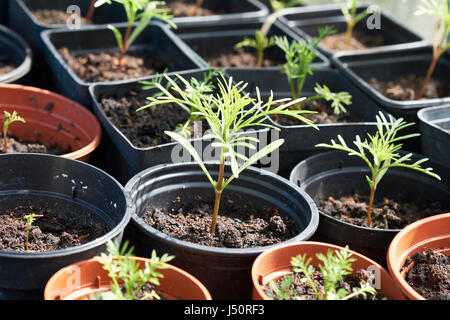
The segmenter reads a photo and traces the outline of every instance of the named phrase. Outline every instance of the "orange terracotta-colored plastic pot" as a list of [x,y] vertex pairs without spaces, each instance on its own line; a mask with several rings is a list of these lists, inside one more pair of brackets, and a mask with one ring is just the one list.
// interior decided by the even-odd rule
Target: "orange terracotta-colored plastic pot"
[[[88,299],[90,295],[99,292],[109,290],[110,279],[107,271],[104,270],[101,264],[93,259],[89,259],[66,267],[60,270],[51,277],[47,283],[44,293],[45,300],[79,300]],[[205,286],[198,280],[188,273],[178,268],[168,264],[168,268],[158,271],[164,275],[164,278],[160,279],[160,285],[158,289],[165,298],[171,300],[212,300],[211,295]],[[144,268],[146,258],[132,257],[140,262],[140,266]]]
[[[414,290],[405,280],[405,272],[399,272],[404,265],[406,260],[417,252],[422,251],[426,251],[430,249],[434,249],[448,248],[450,245],[450,213],[445,213],[420,220],[407,226],[403,229],[395,236],[388,249],[387,260],[388,267],[393,279],[409,299],[414,300],[427,300]],[[447,249],[447,255],[449,253]]]
[[72,100],[46,90],[26,86],[10,84],[2,84],[0,87],[0,119],[3,119],[3,110],[10,112],[15,111],[26,120],[26,124],[18,123],[11,124],[8,133],[24,141],[37,141],[48,146],[54,144],[66,149],[70,146],[71,152],[63,155],[63,157],[84,161],[88,161],[91,154],[101,142],[101,127],[95,116],[86,108]]
[[[264,292],[264,286],[271,281],[280,279],[284,275],[291,273],[291,258],[300,255],[306,254],[308,258],[311,258],[311,264],[316,266],[322,263],[317,259],[316,254],[320,253],[325,254],[330,250],[338,251],[344,248],[335,245],[318,242],[306,241],[304,242],[294,243],[275,247],[264,252],[254,261],[251,274],[253,283],[253,299],[258,300],[269,300],[268,296]],[[374,284],[377,290],[383,292],[389,300],[404,300],[405,298],[400,289],[397,287],[388,273],[381,265],[366,257],[351,250],[353,258],[357,260],[351,264],[354,272],[361,269],[365,269],[374,273],[376,280]]]

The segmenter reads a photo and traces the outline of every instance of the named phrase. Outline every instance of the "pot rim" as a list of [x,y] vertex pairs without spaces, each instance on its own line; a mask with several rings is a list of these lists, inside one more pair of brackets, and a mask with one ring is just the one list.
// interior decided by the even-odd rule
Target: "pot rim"
[[[253,256],[271,248],[278,246],[283,243],[298,242],[300,238],[310,238],[318,228],[319,220],[318,210],[315,203],[309,195],[298,187],[289,182],[288,180],[269,171],[250,166],[240,175],[245,175],[246,170],[261,174],[262,171],[265,176],[269,176],[280,181],[286,186],[296,191],[306,202],[311,211],[310,212],[311,217],[309,223],[303,231],[294,237],[278,244],[251,248],[220,248],[197,244],[181,240],[169,236],[151,227],[147,224],[137,215],[136,210],[132,211],[131,218],[132,222],[141,230],[157,237],[161,241],[182,247],[187,251],[201,252],[205,254],[213,254],[227,256],[242,255]],[[125,191],[131,196],[130,192],[134,185],[143,177],[149,174],[171,167],[182,167],[187,168],[192,167],[193,171],[202,172],[200,168],[196,162],[189,162],[185,163],[175,163],[158,165],[142,171],[129,180],[125,187]],[[205,161],[204,165],[219,165],[219,161]],[[227,161],[225,165],[230,165]]]
[[79,160],[63,158],[58,156],[52,155],[35,153],[33,154],[24,154],[17,153],[13,154],[2,154],[0,157],[16,157],[20,163],[20,157],[39,157],[43,158],[47,157],[61,160],[58,161],[64,161],[68,163],[73,162],[77,163],[78,165],[88,167],[105,175],[122,190],[124,195],[126,206],[127,207],[120,222],[113,228],[111,230],[100,237],[79,246],[56,250],[41,252],[19,252],[3,250],[0,250],[0,258],[5,258],[29,260],[38,259],[52,259],[58,257],[63,257],[68,256],[82,252],[87,251],[107,242],[109,240],[118,236],[128,224],[131,217],[130,215],[131,211],[134,207],[130,197],[125,191],[122,185],[113,177],[107,173],[92,165]]

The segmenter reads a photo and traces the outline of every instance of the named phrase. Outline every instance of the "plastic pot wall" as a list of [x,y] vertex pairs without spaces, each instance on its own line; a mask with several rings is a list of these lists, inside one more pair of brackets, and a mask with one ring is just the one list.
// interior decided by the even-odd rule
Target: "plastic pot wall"
[[418,116],[420,123],[422,147],[423,153],[432,159],[440,162],[445,165],[448,165],[450,157],[450,105],[445,106],[431,107],[422,109],[418,112]]
[[40,154],[9,154],[0,156],[0,166],[5,169],[0,178],[1,191],[0,202],[3,210],[16,208],[18,206],[36,206],[53,207],[57,202],[59,212],[70,219],[93,221],[102,221],[108,226],[110,231],[98,238],[82,245],[65,249],[45,252],[28,252],[0,251],[0,298],[9,300],[20,299],[43,299],[43,290],[48,279],[58,270],[75,262],[90,258],[106,250],[105,243],[109,240],[115,238],[121,239],[123,231],[129,220],[132,209],[131,203],[118,182],[108,175],[93,166],[77,161],[60,157]]
[[[422,46],[424,47],[402,49],[394,51],[387,50],[374,53],[360,54],[353,54],[339,53],[333,56],[332,60],[339,70],[380,106],[396,117],[402,117],[408,120],[417,122],[417,113],[421,108],[428,107],[450,103],[450,97],[445,97],[433,99],[427,99],[408,101],[400,101],[391,99],[386,97],[369,85],[368,81],[372,76],[381,81],[393,80],[399,76],[403,76],[411,74],[421,77],[424,77],[430,65],[432,57],[432,46]],[[439,60],[432,78],[438,79],[444,83],[448,83],[450,71],[450,55],[447,51]]]
[[[164,207],[179,195],[183,202],[191,200],[197,195],[214,199],[214,192],[212,186],[196,163],[185,163],[156,166],[138,174],[129,181],[126,188],[136,206],[136,210],[132,215],[132,221],[126,231],[126,236],[135,246],[137,255],[149,256],[152,248],[175,255],[173,264],[198,278],[208,289],[214,299],[250,299],[252,287],[250,272],[253,261],[262,252],[273,246],[241,249],[229,248],[215,248],[191,243],[170,237],[150,227],[140,218],[148,206],[157,207]],[[258,169],[250,167],[244,172],[224,190],[223,199],[229,195],[234,197],[239,195],[248,204],[260,207],[274,207],[279,209],[281,215],[288,215],[296,221],[300,230],[298,235],[285,242],[294,242],[308,239],[316,230],[318,222],[318,214],[314,203],[307,195],[284,179],[268,172],[263,173]],[[207,164],[208,169],[213,177],[218,177],[218,163]],[[230,175],[228,164],[225,177]]]
[[[324,151],[314,146],[320,143],[328,142],[340,134],[346,139],[354,139],[355,135],[365,136],[366,132],[376,132],[376,116],[381,109],[360,90],[340,73],[330,68],[321,68],[308,77],[305,83],[302,96],[310,96],[314,94],[314,88],[317,83],[327,85],[333,92],[346,91],[352,95],[352,105],[348,106],[347,110],[361,120],[357,123],[353,122],[330,124],[318,124],[320,130],[316,130],[307,125],[287,126],[277,124],[270,119],[269,123],[280,128],[279,137],[284,139],[285,143],[279,148],[279,169],[278,174],[288,178],[292,169],[301,161],[312,155]],[[256,87],[258,87],[262,98],[268,98],[272,90],[275,99],[291,98],[291,91],[285,75],[278,71],[271,71],[267,70],[226,68],[225,71],[227,75],[232,77],[235,82],[243,81],[249,83],[246,90],[256,99]],[[276,164],[271,162],[271,166]]]
[[[106,26],[91,26],[78,30],[48,30],[42,33],[42,37],[45,43],[45,51],[46,59],[49,64],[52,71],[57,90],[64,95],[71,98],[84,105],[90,106],[90,100],[88,88],[92,83],[85,82],[78,77],[70,68],[59,53],[58,49],[65,47],[73,54],[84,52],[117,51],[117,43],[113,34]],[[178,71],[198,68],[201,65],[192,57],[192,51],[181,41],[164,24],[157,22],[151,22],[144,30],[129,49],[129,52],[138,49],[147,51],[164,61],[170,71]],[[124,32],[126,28],[126,24],[117,25],[119,31]],[[124,81],[112,81],[111,83],[121,84]]]
[[10,0],[1,0],[0,3],[0,24],[4,25],[8,25],[8,1]]
[[[200,58],[203,63],[203,67],[208,67],[208,56],[218,54],[217,48],[221,48],[221,52],[227,52],[233,49],[236,44],[249,37],[254,37],[256,31],[261,28],[265,20],[261,18],[255,21],[248,22],[244,20],[222,25],[206,26],[208,27],[193,25],[188,23],[178,24],[178,28],[174,31]],[[285,36],[291,40],[299,40],[303,39],[298,35],[285,24],[279,21],[275,21],[269,30],[267,36]],[[280,64],[285,62],[283,51],[276,46],[265,50],[264,56],[281,62]],[[318,57],[313,61],[313,65],[320,67],[329,66],[329,60],[319,52],[317,52]],[[263,67],[266,69],[281,70],[281,67],[275,66],[273,67]],[[224,66],[228,68],[233,66]]]
[[[336,199],[356,193],[369,195],[369,188],[365,176],[370,174],[369,170],[362,160],[356,157],[349,157],[346,152],[332,151],[313,156],[298,164],[291,173],[290,181],[299,186],[311,196],[317,204],[331,196]],[[377,189],[376,197],[380,199],[384,197],[407,200],[424,204],[440,203],[444,207],[443,212],[450,209],[450,173],[448,168],[430,160],[425,165],[432,168],[442,178],[441,182],[424,174],[410,170],[393,168],[384,176]],[[349,245],[350,249],[358,252],[376,261],[386,267],[386,256],[389,245],[394,237],[401,230],[397,229],[386,230],[357,226],[340,220],[320,212],[320,222],[318,230],[314,236],[314,240],[330,243],[341,246]],[[412,161],[422,158],[422,155],[414,154]]]
[[[338,33],[346,33],[346,21],[339,6],[333,4],[331,5],[321,5],[284,9],[284,15],[279,19],[286,23],[296,32],[303,37],[311,39],[318,36],[318,27],[332,26],[336,29]],[[370,36],[381,37],[385,44],[381,46],[358,50],[358,52],[362,51],[371,52],[387,49],[391,50],[395,50],[426,45],[427,43],[422,37],[411,30],[392,17],[383,12],[379,12],[381,28],[377,29],[374,23],[372,15],[367,16],[356,25],[354,30]],[[341,51],[333,50],[329,49],[322,45],[319,45],[319,50],[329,58],[334,54]],[[367,10],[371,6],[365,5],[358,5],[357,14]],[[348,55],[353,52],[347,51]]]
[[0,102],[2,109],[11,113],[15,111],[26,120],[26,124],[18,123],[13,123],[9,128],[9,134],[18,138],[23,141],[38,141],[48,146],[57,145],[61,148],[71,150],[62,156],[68,158],[84,161],[88,161],[91,155],[101,142],[101,127],[95,116],[88,110],[79,104],[71,100],[57,94],[45,90],[19,85],[4,84],[0,86]]
[[1,62],[5,62],[7,61],[15,65],[17,67],[12,71],[5,74],[0,74],[0,83],[25,83],[27,80],[27,76],[32,66],[32,51],[28,45],[20,36],[10,29],[4,26],[0,25],[0,52]]

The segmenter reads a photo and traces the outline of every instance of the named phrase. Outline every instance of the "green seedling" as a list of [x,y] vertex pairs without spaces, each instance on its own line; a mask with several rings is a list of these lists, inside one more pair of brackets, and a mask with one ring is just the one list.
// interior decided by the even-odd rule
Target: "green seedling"
[[[137,38],[144,30],[154,17],[167,23],[174,28],[177,26],[170,20],[172,17],[169,13],[171,9],[164,8],[160,8],[161,5],[165,5],[165,1],[135,0],[97,0],[94,7],[100,7],[106,3],[111,5],[112,1],[122,4],[126,13],[128,25],[124,38],[120,32],[114,25],[108,25],[108,28],[113,32],[120,50],[120,55],[118,65],[121,66],[124,64],[124,57],[127,51]],[[134,28],[135,22],[139,20],[139,21]]]
[[[368,294],[375,294],[376,290],[367,282],[361,282],[359,288],[353,288],[352,292],[348,292],[345,288],[340,288],[339,284],[344,278],[352,273],[352,263],[357,260],[352,258],[352,254],[347,247],[338,251],[328,250],[327,254],[317,254],[316,256],[322,263],[317,267],[324,278],[323,289],[319,290],[316,284],[313,280],[313,275],[316,271],[316,268],[310,264],[312,259],[307,257],[306,254],[297,256],[291,258],[291,268],[293,272],[302,274],[306,277],[304,279],[313,290],[318,300],[348,300],[361,295],[365,297]],[[275,294],[272,298],[278,300],[283,300],[288,298],[301,299],[301,297],[295,295],[295,291],[293,290],[294,278],[292,274],[283,277],[280,286],[273,281],[268,284]]]
[[[132,258],[133,248],[128,249],[128,242],[126,241],[121,248],[117,239],[114,241],[109,241],[106,243],[108,254],[103,253],[93,259],[99,262],[108,273],[108,275],[111,279],[110,290],[93,295],[90,299],[103,300],[134,300],[141,290],[146,284],[150,284],[156,287],[160,285],[159,279],[164,277],[158,270],[168,269],[166,263],[170,262],[175,257],[164,254],[160,259],[154,250],[153,251],[150,260],[145,262],[145,267],[140,269],[140,262]],[[160,300],[161,297],[153,290],[151,293],[147,293],[141,300]]]
[[346,26],[345,47],[350,49],[350,44],[354,29],[355,25],[371,13],[369,9],[363,11],[358,14],[357,11],[357,7],[360,0],[334,0],[340,7],[342,13],[346,21]]
[[4,153],[8,153],[8,138],[7,140],[8,134],[7,136],[8,130],[10,125],[15,122],[19,122],[26,123],[26,121],[21,117],[20,117],[16,111],[15,112],[14,110],[12,114],[4,110],[3,129],[4,149]]
[[275,12],[280,10],[297,6],[302,5],[302,0],[286,0],[288,1],[280,0],[270,0],[270,4],[273,11]]
[[36,219],[34,218],[44,217],[41,215],[37,215],[33,213],[32,214],[26,215],[22,218],[25,219],[27,224],[26,235],[25,250],[28,251],[29,251],[29,232],[32,225],[35,221]]
[[372,209],[377,187],[382,179],[389,169],[398,167],[415,170],[431,176],[441,181],[439,176],[432,172],[433,168],[422,168],[421,164],[429,160],[425,158],[409,164],[405,162],[411,161],[412,153],[401,156],[399,152],[403,146],[399,141],[419,136],[421,134],[410,134],[402,136],[398,136],[398,132],[415,124],[413,123],[407,123],[401,118],[396,120],[390,114],[387,118],[381,111],[377,117],[377,131],[375,135],[367,134],[367,137],[363,142],[358,134],[353,143],[356,148],[352,148],[347,145],[342,136],[338,135],[339,144],[335,140],[331,140],[331,144],[319,144],[315,147],[321,147],[344,151],[348,152],[349,156],[356,156],[362,159],[370,169],[371,173],[371,177],[365,176],[370,188],[370,195],[367,213],[368,221],[368,226],[372,228]]
[[[293,117],[316,128],[311,121],[303,117],[300,113],[314,113],[310,111],[298,110],[292,110],[288,108],[303,100],[300,99],[281,104],[291,99],[285,99],[274,101],[271,96],[267,103],[263,104],[257,87],[257,100],[250,98],[248,93],[244,95],[243,91],[247,85],[241,82],[234,85],[231,77],[228,82],[223,77],[218,82],[218,93],[207,95],[200,92],[181,76],[177,75],[178,79],[184,84],[184,90],[174,81],[165,75],[167,81],[171,82],[173,94],[159,84],[159,89],[165,94],[156,98],[149,98],[151,103],[144,108],[167,103],[178,103],[192,108],[194,114],[206,120],[210,129],[208,134],[202,138],[207,139],[214,139],[212,146],[219,149],[220,159],[218,180],[213,179],[200,156],[190,142],[184,137],[176,132],[164,132],[185,148],[191,155],[203,171],[213,187],[215,192],[215,202],[211,225],[210,234],[215,232],[221,197],[223,190],[247,168],[255,163],[281,146],[285,140],[280,139],[259,150],[251,143],[259,143],[258,138],[246,136],[244,130],[259,126],[280,130],[275,126],[265,123],[266,118],[273,114],[282,114]],[[224,176],[226,160],[230,162],[232,174],[228,179]],[[252,150],[256,153],[249,157],[244,154],[236,151],[236,148],[241,149]],[[272,103],[281,103],[277,107],[272,109]],[[243,162],[239,167],[238,159]]]
[[433,57],[416,99],[422,99],[427,85],[431,78],[440,57],[450,48],[450,44],[448,41],[450,34],[450,13],[448,0],[422,0],[423,4],[416,13],[416,15],[429,14],[427,15],[435,16],[439,19],[435,29],[435,32],[433,44]]
[[[313,74],[315,67],[311,64],[317,56],[316,50],[318,45],[326,35],[332,34],[336,32],[333,28],[326,26],[319,29],[319,36],[313,40],[289,41],[287,37],[275,37],[276,44],[285,54],[286,62],[283,66],[283,71],[287,77],[293,99],[297,99],[301,96],[304,84],[308,76]],[[320,99],[324,99],[331,102],[332,107],[335,114],[339,114],[346,111],[345,105],[351,104],[351,95],[347,92],[334,93],[325,85],[316,84],[315,89],[316,95],[310,97],[304,100],[302,106],[308,101]]]

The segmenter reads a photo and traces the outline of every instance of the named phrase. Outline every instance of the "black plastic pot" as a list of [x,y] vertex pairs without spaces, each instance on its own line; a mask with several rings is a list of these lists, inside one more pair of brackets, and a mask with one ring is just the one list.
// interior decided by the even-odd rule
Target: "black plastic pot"
[[32,51],[28,45],[20,36],[10,29],[4,26],[0,25],[0,62],[5,62],[7,61],[15,65],[16,67],[13,71],[5,74],[0,74],[0,83],[15,83],[26,84],[28,74],[32,65]]
[[[190,199],[197,195],[201,195],[205,197],[214,197],[214,191],[208,179],[196,163],[161,165],[146,170],[138,174],[129,181],[126,188],[136,206],[136,210],[132,214],[132,221],[126,231],[126,235],[136,247],[136,252],[141,255],[148,256],[153,248],[157,248],[161,252],[167,252],[177,257],[172,261],[174,265],[182,268],[196,277],[207,287],[214,299],[224,299],[247,300],[251,299],[252,283],[250,275],[252,263],[259,254],[272,246],[245,249],[215,248],[191,243],[170,237],[150,227],[140,218],[148,205],[165,207],[167,203],[179,195],[183,201]],[[318,215],[316,206],[310,198],[297,187],[291,184],[286,180],[274,174],[251,167],[244,172],[224,190],[224,196],[236,194],[242,196],[247,204],[252,203],[256,206],[278,207],[281,215],[288,215],[296,221],[301,231],[297,236],[283,243],[306,240],[314,233],[318,224]],[[207,167],[213,177],[218,177],[218,163],[208,163]],[[230,175],[227,165],[226,176]]]
[[[345,19],[338,5],[330,4],[332,5],[325,5],[309,6],[285,9],[283,11],[284,15],[279,19],[286,23],[301,36],[307,38],[317,37],[319,27],[327,26],[333,26],[339,33],[346,32],[346,24]],[[370,15],[363,19],[356,25],[354,30],[375,37],[381,37],[386,45],[355,51],[358,52],[374,52],[385,49],[394,50],[422,46],[427,43],[421,36],[409,29],[398,21],[388,15],[384,12],[379,12],[381,26],[380,30],[375,28],[371,29],[368,28],[368,19],[372,19]],[[327,48],[320,44],[318,49],[324,54],[329,57],[338,52]],[[370,6],[362,4],[358,6],[357,13],[367,10]],[[346,53],[351,54],[352,50]]]
[[[397,117],[402,117],[409,121],[413,121],[417,122],[417,111],[422,108],[440,105],[450,102],[450,97],[446,97],[433,99],[427,99],[408,101],[401,101],[390,99],[386,97],[369,85],[368,81],[372,76],[379,80],[393,80],[399,76],[413,74],[417,76],[424,77],[429,67],[432,57],[432,46],[424,46],[416,48],[407,48],[394,51],[382,51],[371,53],[352,54],[338,53],[332,59],[334,63],[340,71],[379,105],[393,115]],[[448,84],[450,71],[450,53],[446,52],[439,60],[432,78],[436,78]]]
[[[95,240],[79,246],[66,249],[44,252],[26,252],[0,251],[0,298],[9,300],[16,299],[43,299],[43,290],[48,279],[59,269],[75,262],[90,258],[105,251],[105,244],[108,240],[116,238],[121,239],[124,229],[130,218],[130,213],[133,209],[131,202],[118,182],[108,175],[93,166],[77,161],[55,156],[39,154],[9,154],[0,156],[0,166],[4,169],[0,178],[0,201],[2,210],[13,209],[19,206],[38,206],[49,207],[72,219],[81,219],[101,221],[107,225],[110,231]],[[76,281],[76,273],[73,280]]]
[[[178,24],[178,29],[173,31],[189,46],[197,53],[203,63],[203,67],[208,67],[208,56],[219,52],[227,52],[232,50],[236,44],[248,37],[254,37],[256,31],[260,29],[266,19],[261,18],[256,21],[249,22],[244,20],[226,24],[210,26],[201,26],[193,25],[188,23]],[[285,24],[279,21],[275,21],[271,27],[267,35],[268,37],[275,36],[285,36],[291,40],[298,40],[302,39]],[[276,46],[265,50],[265,57],[278,61],[280,64],[286,62],[283,51]],[[317,52],[318,57],[312,63],[317,67],[322,67],[329,66],[330,62],[326,57],[319,52]],[[264,69],[281,70],[281,67],[276,66],[274,67],[264,67]]]
[[9,24],[8,23],[8,1],[10,0],[1,0],[0,3],[0,24],[5,25]]
[[[291,173],[290,181],[299,186],[311,196],[316,203],[331,196],[337,198],[357,192],[368,195],[369,189],[365,176],[370,175],[370,171],[363,161],[357,157],[350,157],[346,152],[332,151],[313,156],[299,163]],[[435,202],[442,204],[445,210],[450,209],[450,173],[449,168],[430,160],[425,165],[432,168],[442,178],[441,182],[427,175],[410,170],[393,168],[384,176],[377,189],[376,197],[402,198],[406,200],[412,200],[427,204]],[[342,246],[348,245],[351,249],[369,257],[386,267],[386,256],[389,245],[395,235],[400,231],[399,229],[385,230],[357,226],[342,221],[320,212],[320,222],[318,230],[314,236],[314,240],[331,243]],[[420,154],[414,154],[412,161],[423,158]]]
[[432,159],[441,162],[443,165],[450,166],[450,105],[440,106],[421,109],[418,113],[418,117],[420,122],[422,147],[423,153]]
[[[269,0],[257,0],[261,3],[266,6],[269,10],[269,11],[273,12],[271,4],[271,1]],[[300,4],[297,6],[302,6],[305,4]],[[285,0],[284,2],[286,2]]]
[[[105,26],[91,26],[78,30],[48,30],[41,33],[45,44],[45,55],[53,74],[56,89],[64,95],[86,106],[90,106],[90,100],[88,88],[92,83],[85,82],[78,77],[70,68],[59,53],[58,49],[66,46],[71,53],[110,51],[118,50],[116,40],[112,32]],[[130,48],[129,53],[136,49],[145,50],[165,62],[170,72],[183,70],[195,69],[201,66],[188,46],[178,39],[174,33],[162,23],[156,22],[151,22],[136,40]],[[126,24],[118,24],[117,27],[123,34],[126,28]],[[120,84],[124,81],[111,81],[110,83]]]
[[[347,110],[358,118],[360,122],[325,124],[319,124],[319,131],[314,129],[307,125],[287,126],[277,124],[272,119],[268,119],[269,123],[280,128],[280,138],[285,139],[285,143],[280,147],[279,175],[288,178],[291,171],[298,162],[312,155],[324,151],[314,147],[318,143],[328,142],[339,134],[348,139],[353,139],[356,135],[365,136],[366,132],[376,132],[376,116],[381,109],[361,91],[340,73],[330,68],[321,68],[308,77],[305,83],[302,96],[310,96],[314,94],[314,88],[317,83],[327,85],[333,92],[346,91],[352,95],[352,105],[348,106]],[[286,76],[280,72],[259,69],[240,69],[226,68],[225,72],[237,82],[242,81],[249,83],[247,90],[252,97],[256,97],[255,87],[259,88],[262,98],[268,98],[273,90],[274,99],[291,98],[291,92]]]
[[[91,99],[92,108],[110,139],[111,143],[106,148],[105,152],[115,159],[119,155],[127,161],[114,161],[110,158],[105,161],[116,163],[108,168],[108,172],[118,179],[124,185],[135,175],[145,169],[160,164],[173,162],[172,153],[177,147],[176,142],[145,148],[140,148],[134,145],[107,117],[100,102],[101,96],[116,94],[119,96],[132,91],[137,93],[139,97],[145,98],[151,96],[156,90],[146,91],[142,90],[142,85],[137,81],[132,80],[116,84],[97,84],[90,86],[89,90]],[[198,69],[192,71],[176,72],[188,80],[192,77],[199,79],[203,79],[203,75],[209,71],[209,69]],[[197,139],[194,144],[199,146],[202,151],[209,143]],[[168,76],[175,77],[175,73],[169,73]],[[163,87],[167,81],[163,79]]]

